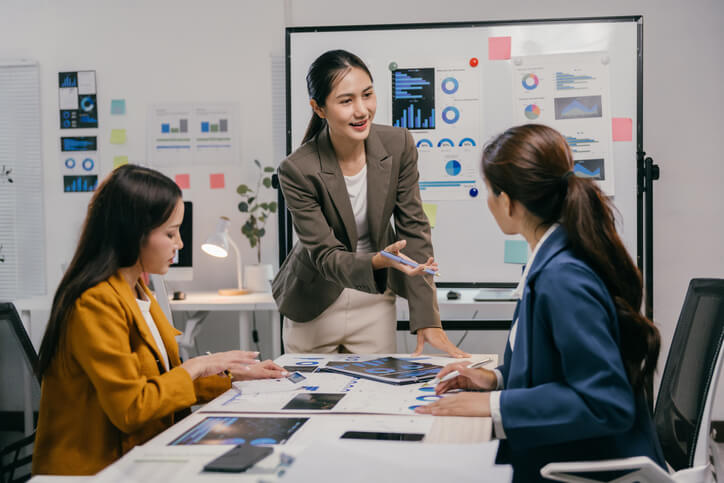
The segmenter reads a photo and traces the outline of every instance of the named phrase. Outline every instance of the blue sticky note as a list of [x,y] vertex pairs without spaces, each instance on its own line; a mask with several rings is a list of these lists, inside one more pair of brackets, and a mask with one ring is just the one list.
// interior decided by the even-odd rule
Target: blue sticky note
[[504,262],[514,264],[523,264],[527,263],[528,255],[528,243],[524,240],[505,240],[504,253]]
[[112,99],[111,102],[111,115],[125,115],[126,111],[125,99]]

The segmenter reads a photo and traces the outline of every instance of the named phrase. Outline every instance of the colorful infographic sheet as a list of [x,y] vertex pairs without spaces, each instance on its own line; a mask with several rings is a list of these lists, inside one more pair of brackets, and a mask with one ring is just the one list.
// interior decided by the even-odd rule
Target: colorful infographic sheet
[[612,149],[612,120],[610,102],[609,58],[607,53],[584,53],[518,57],[513,59],[513,91],[514,119],[516,124],[539,123],[552,127],[564,135],[573,153],[575,175],[595,179],[603,191],[611,197],[615,194],[614,185]]

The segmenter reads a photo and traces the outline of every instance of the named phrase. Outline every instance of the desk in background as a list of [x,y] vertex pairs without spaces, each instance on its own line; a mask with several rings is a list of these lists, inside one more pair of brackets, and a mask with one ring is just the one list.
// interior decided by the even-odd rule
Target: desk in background
[[277,308],[271,293],[253,293],[237,296],[222,296],[215,292],[188,292],[185,300],[169,300],[171,312],[183,312],[187,314],[186,324],[183,335],[178,339],[181,356],[185,359],[192,357],[189,351],[194,345],[194,341],[199,332],[204,321],[210,312],[237,312],[239,319],[239,348],[245,350],[252,350],[251,331],[251,318],[254,311],[265,311],[270,313],[272,340],[272,357],[278,357],[281,353],[281,325]]

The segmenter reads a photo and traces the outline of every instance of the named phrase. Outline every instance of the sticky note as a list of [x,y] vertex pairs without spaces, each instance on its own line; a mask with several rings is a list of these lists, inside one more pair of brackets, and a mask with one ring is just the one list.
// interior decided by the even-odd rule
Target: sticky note
[[511,37],[488,37],[488,56],[489,60],[506,60],[511,58]]
[[125,115],[126,111],[125,99],[112,99],[111,102],[111,115]]
[[527,263],[528,255],[528,243],[524,240],[505,240],[504,255],[504,262],[514,264],[523,264]]
[[613,141],[632,141],[632,118],[612,118],[612,131]]
[[215,173],[210,175],[210,189],[223,189],[225,186],[225,178],[223,173]]
[[113,161],[113,167],[114,169],[118,167],[123,165],[128,164],[128,156],[122,155],[124,156],[114,156]]
[[126,144],[126,129],[114,129],[111,131],[110,144]]
[[423,203],[423,210],[429,221],[431,228],[434,228],[436,224],[437,205],[429,203]]
[[177,174],[175,177],[175,181],[179,188],[184,189],[190,189],[190,175],[188,174]]

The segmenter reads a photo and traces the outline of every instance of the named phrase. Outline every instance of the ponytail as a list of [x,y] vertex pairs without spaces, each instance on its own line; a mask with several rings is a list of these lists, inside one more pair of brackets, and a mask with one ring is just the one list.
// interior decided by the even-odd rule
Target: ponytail
[[313,110],[312,116],[309,122],[307,127],[301,144],[304,144],[316,137],[326,126],[326,120],[320,118]]
[[639,271],[616,231],[614,209],[610,201],[592,179],[580,178],[574,175],[572,154],[564,137],[552,128],[542,125],[531,124],[510,128],[485,146],[482,160],[484,177],[495,194],[505,192],[511,199],[519,202],[546,226],[559,221],[567,233],[571,249],[575,255],[588,263],[604,283],[615,304],[620,330],[620,342],[621,354],[628,378],[635,391],[643,391],[653,377],[660,348],[660,335],[654,324],[640,312],[643,298],[642,278]]
[[638,391],[644,389],[653,379],[660,349],[660,334],[654,323],[640,312],[643,299],[642,279],[640,272],[624,246],[615,228],[614,210],[610,201],[592,180],[572,176],[568,181],[568,187],[563,206],[561,223],[567,232],[572,251],[588,263],[604,282],[614,302],[619,320],[621,355],[631,384]]

